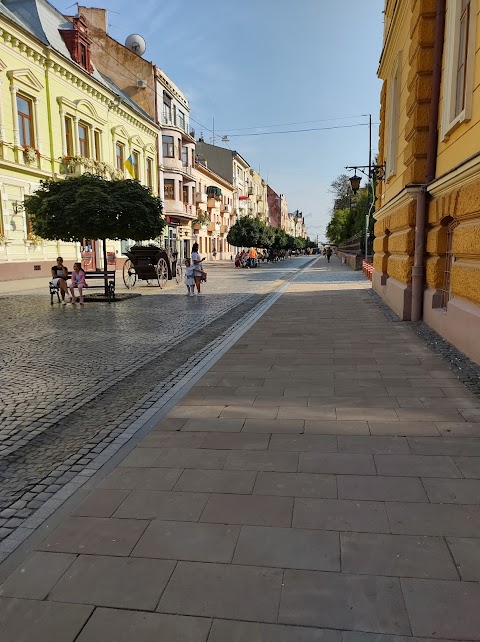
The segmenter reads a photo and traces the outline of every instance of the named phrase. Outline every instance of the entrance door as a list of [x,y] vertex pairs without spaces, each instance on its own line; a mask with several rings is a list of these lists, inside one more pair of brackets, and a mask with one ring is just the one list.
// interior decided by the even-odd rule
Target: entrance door
[[82,243],[81,250],[81,258],[82,268],[86,271],[95,271],[97,266],[96,251],[96,244],[95,240],[90,240],[84,239]]

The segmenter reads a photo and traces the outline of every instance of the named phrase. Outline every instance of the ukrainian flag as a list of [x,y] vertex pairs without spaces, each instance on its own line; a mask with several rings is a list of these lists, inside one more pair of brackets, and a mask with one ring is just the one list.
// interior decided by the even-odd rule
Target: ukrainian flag
[[124,165],[130,174],[132,178],[135,178],[135,174],[132,155],[130,155],[130,157],[125,161]]

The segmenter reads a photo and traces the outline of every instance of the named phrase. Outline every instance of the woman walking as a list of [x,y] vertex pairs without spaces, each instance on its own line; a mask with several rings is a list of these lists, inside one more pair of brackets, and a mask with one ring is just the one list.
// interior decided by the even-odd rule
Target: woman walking
[[201,282],[203,270],[202,267],[202,263],[204,259],[201,258],[198,252],[199,247],[198,243],[194,243],[192,247],[192,253],[191,257],[193,265],[193,274],[195,283],[197,290],[197,296],[205,296],[201,291]]

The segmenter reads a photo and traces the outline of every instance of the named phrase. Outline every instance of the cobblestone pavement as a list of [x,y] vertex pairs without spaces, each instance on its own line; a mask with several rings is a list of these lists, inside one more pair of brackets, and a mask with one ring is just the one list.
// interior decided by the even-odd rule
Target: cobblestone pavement
[[183,286],[172,287],[161,292],[154,288],[139,288],[144,296],[117,305],[93,304],[83,307],[50,305],[45,287],[37,295],[2,297],[1,320],[4,341],[1,348],[0,393],[0,540],[23,528],[26,522],[81,471],[91,467],[93,461],[140,415],[155,402],[145,396],[156,390],[157,397],[176,384],[172,372],[238,320],[290,274],[307,263],[307,259],[302,258],[254,270],[235,270],[229,265],[209,266],[209,278],[204,299],[191,299],[185,296]]
[[368,293],[369,283],[334,263],[328,271],[319,261],[289,284],[284,293],[170,410],[113,471],[101,472],[83,502],[77,505],[0,586],[0,639],[30,642],[96,642],[100,640],[156,642],[293,642],[480,641],[480,402],[407,324],[391,323]]

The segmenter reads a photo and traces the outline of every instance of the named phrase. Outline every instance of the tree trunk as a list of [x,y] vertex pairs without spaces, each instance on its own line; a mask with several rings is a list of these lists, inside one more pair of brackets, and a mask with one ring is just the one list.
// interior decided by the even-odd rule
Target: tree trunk
[[108,276],[107,271],[108,273],[107,256],[107,250],[106,239],[103,239],[102,243],[103,245],[103,261],[104,283],[104,292],[106,297],[108,297],[109,293],[108,280]]

